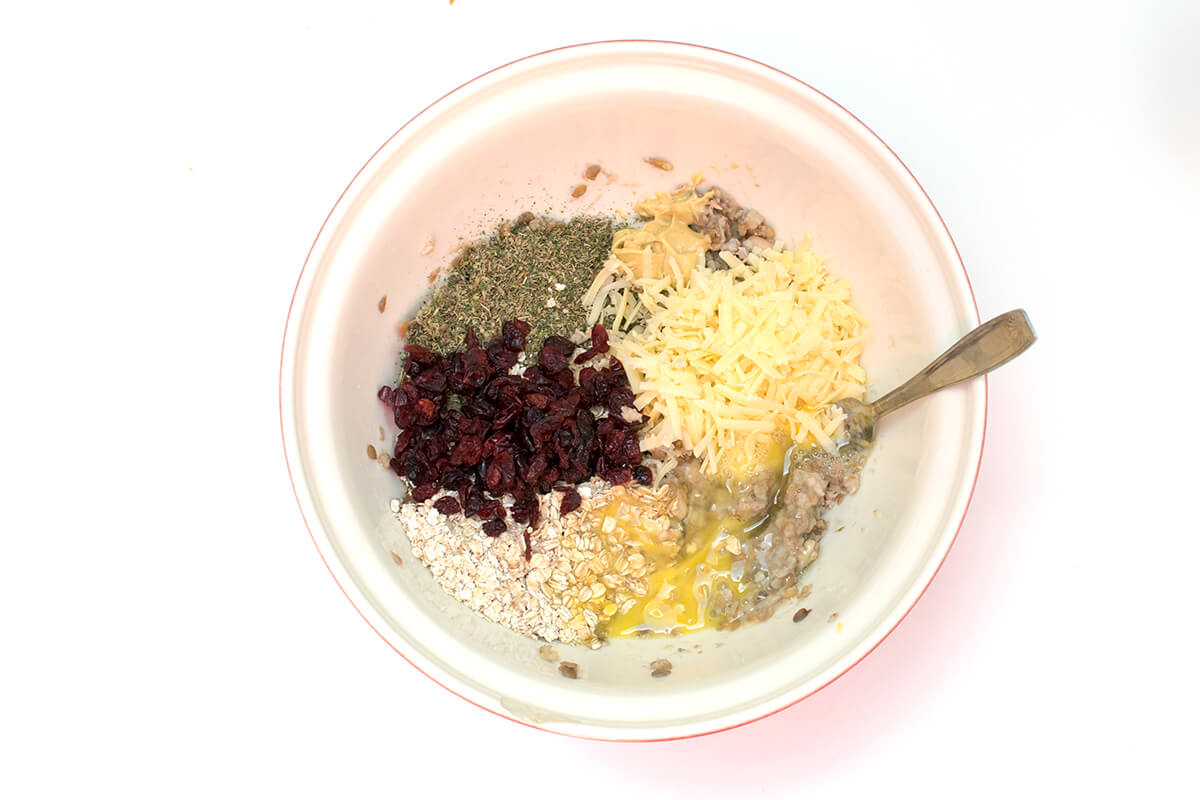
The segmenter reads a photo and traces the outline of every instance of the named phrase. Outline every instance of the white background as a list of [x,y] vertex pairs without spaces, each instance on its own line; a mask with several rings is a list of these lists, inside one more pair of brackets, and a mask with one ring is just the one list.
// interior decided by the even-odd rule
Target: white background
[[[1197,497],[1194,434],[1200,157],[1200,14],[1196,3],[751,3],[441,1],[210,3],[12,3],[0,15],[0,192],[3,499],[0,503],[0,795],[7,797],[781,797],[1075,795],[1197,796]],[[639,746],[579,741],[530,730],[476,709],[421,677],[363,623],[326,572],[302,524],[285,471],[277,412],[278,355],[290,295],[311,241],[339,193],[374,150],[412,114],[478,72],[545,48],[592,39],[638,37],[686,40],[740,52],[788,71],[837,99],[887,141],[926,187],[957,240],[985,317],[1023,305],[1041,335],[1033,350],[991,378],[987,446],[975,498],[956,545],[925,597],[891,637],[844,678],[794,708],[739,730],[695,740]]]

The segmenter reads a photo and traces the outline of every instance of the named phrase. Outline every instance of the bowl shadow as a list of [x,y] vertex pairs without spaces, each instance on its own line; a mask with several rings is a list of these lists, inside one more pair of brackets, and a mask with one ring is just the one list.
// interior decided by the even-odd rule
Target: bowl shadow
[[[1006,542],[1006,520],[1012,520],[1012,497],[1030,496],[1037,469],[1019,434],[1005,441],[994,436],[981,469],[971,509],[945,562],[920,601],[892,634],[859,664],[831,684],[797,704],[765,719],[728,731],[690,739],[640,744],[587,742],[585,756],[607,763],[617,762],[643,786],[661,786],[674,794],[687,782],[706,787],[706,793],[818,784],[852,764],[865,761],[901,734],[920,707],[933,701],[947,680],[969,660],[967,656],[987,632],[978,622],[1001,610],[1004,583],[1017,556]],[[738,769],[684,771],[664,769],[664,765],[711,763],[738,764]]]

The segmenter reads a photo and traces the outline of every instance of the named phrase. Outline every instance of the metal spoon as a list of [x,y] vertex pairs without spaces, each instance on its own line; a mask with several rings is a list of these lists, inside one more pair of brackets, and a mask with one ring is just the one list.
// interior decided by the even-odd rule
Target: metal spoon
[[1018,309],[1003,314],[981,325],[967,334],[931,363],[904,384],[869,404],[847,398],[837,403],[846,413],[845,431],[849,441],[860,446],[869,445],[875,438],[875,426],[879,418],[945,387],[986,373],[1006,363],[1024,351],[1037,339],[1025,310]]

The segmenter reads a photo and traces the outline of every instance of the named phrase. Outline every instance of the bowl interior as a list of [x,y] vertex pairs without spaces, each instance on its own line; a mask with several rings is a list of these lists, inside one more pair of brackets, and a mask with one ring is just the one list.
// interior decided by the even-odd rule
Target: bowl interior
[[[568,216],[625,209],[646,192],[668,189],[698,171],[765,215],[786,242],[810,233],[834,272],[852,280],[855,302],[872,324],[865,360],[875,396],[904,379],[979,321],[962,266],[936,213],[907,171],[869,131],[828,99],[787,76],[737,57],[679,45],[620,43],[557,50],[488,74],[436,103],[388,142],[357,177],[326,222],[302,275],[285,339],[281,397],[289,463],[306,520],[331,570],[365,618],[402,654],[441,683],[490,710],[558,731],[607,738],[646,739],[711,731],[774,711],[827,683],[873,647],[914,603],[949,548],[969,499],[982,445],[985,386],[977,382],[943,392],[895,415],[883,425],[859,492],[834,510],[820,558],[807,574],[811,595],[757,626],[676,639],[613,642],[598,651],[555,645],[560,657],[580,664],[581,680],[567,680],[537,654],[539,645],[478,617],[443,592],[417,558],[387,508],[399,480],[366,457],[367,444],[389,450],[395,432],[374,392],[395,377],[399,344],[397,324],[411,314],[460,241],[525,210]],[[606,170],[579,200],[569,194],[590,162]],[[662,656],[674,662],[670,677],[652,680],[647,664]],[[664,156],[675,165],[669,174],[643,163],[643,156]],[[806,621],[793,624],[791,611],[801,605],[813,609]],[[431,254],[420,252],[430,235],[436,244]]]

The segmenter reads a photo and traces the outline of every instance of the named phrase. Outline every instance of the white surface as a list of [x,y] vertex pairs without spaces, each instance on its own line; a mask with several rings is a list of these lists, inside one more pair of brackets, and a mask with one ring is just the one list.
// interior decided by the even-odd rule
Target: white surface
[[[498,70],[452,94],[405,127],[361,170],[326,222],[309,256],[290,312],[281,368],[283,439],[301,510],[335,579],[373,628],[422,672],[485,709],[561,733],[611,740],[656,740],[718,731],[771,714],[824,686],[866,655],[892,630],[929,584],[958,531],[975,483],[984,437],[985,388],[982,381],[956,387],[896,415],[882,430],[866,467],[863,489],[830,513],[829,528],[845,532],[822,541],[822,556],[805,575],[813,621],[837,615],[838,625],[791,623],[800,601],[786,604],[765,624],[677,640],[616,641],[598,650],[558,646],[559,657],[579,664],[581,680],[567,681],[537,653],[537,644],[475,615],[446,593],[413,554],[403,530],[385,509],[398,490],[397,477],[363,455],[367,442],[383,447],[380,432],[394,427],[374,391],[395,378],[398,322],[407,318],[428,289],[427,275],[449,261],[458,239],[530,208],[562,216],[631,210],[632,199],[665,190],[700,170],[748,206],[768,210],[779,238],[796,243],[810,230],[838,276],[852,283],[855,305],[872,323],[863,360],[875,395],[906,379],[980,321],[959,256],[920,186],[870,131],[823,96],[793,79],[745,59],[685,45],[626,42],[560,49]],[[601,162],[607,175],[591,183],[583,201],[569,198],[584,164]],[[670,176],[643,162],[647,153],[668,154],[678,174]],[[669,682],[651,679],[649,664],[664,656],[674,664]],[[744,125],[696,136],[717,116],[740,118]],[[438,245],[429,257],[419,256],[420,243],[433,234]],[[377,313],[379,297],[387,296],[389,312]]]
[[[1195,241],[1200,179],[1200,18],[1191,3],[1010,4],[992,13],[962,4],[802,4],[785,15],[695,5],[629,19],[630,3],[594,9],[461,0],[444,3],[257,6],[24,5],[0,25],[6,118],[0,155],[6,282],[0,305],[7,382],[3,403],[5,549],[0,574],[4,640],[0,788],[4,796],[412,796],[437,790],[495,796],[501,787],[584,796],[869,796],[914,791],[937,796],[1085,791],[1092,795],[1194,796],[1195,643],[1195,432],[1184,423],[1194,391]],[[991,381],[988,437],[977,495],[954,550],[923,600],[889,639],[844,678],[787,712],[730,733],[675,744],[617,745],[571,740],[519,727],[466,705],[415,672],[370,631],[337,590],[304,532],[286,476],[278,437],[276,374],[284,315],[298,269],[326,211],[365,158],[414,111],[483,69],[546,47],[587,39],[638,35],[699,41],[771,62],[827,92],[871,126],[907,163],[935,201],[963,253],[984,315],[1026,306],[1042,339]],[[1100,393],[1103,404],[1078,407],[1071,400],[1082,388]]]

